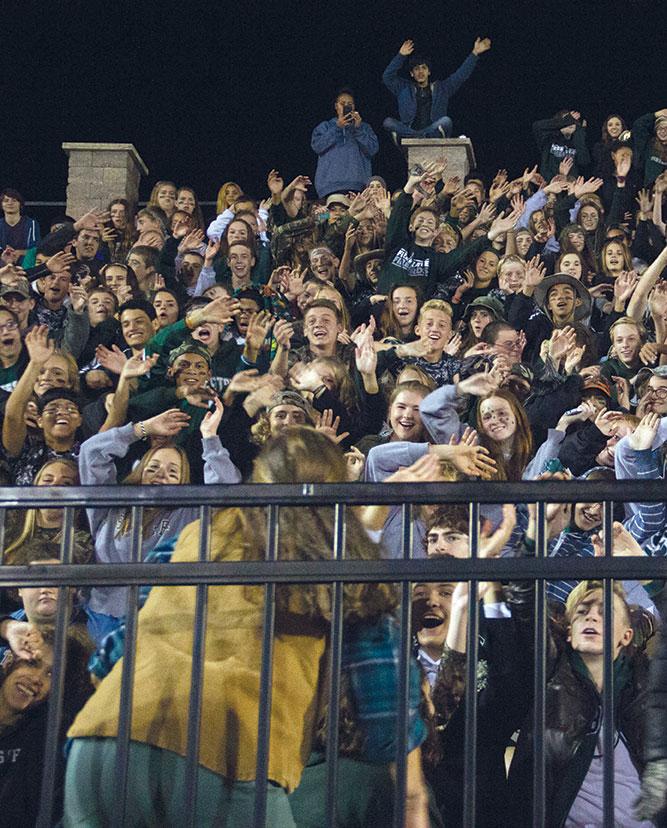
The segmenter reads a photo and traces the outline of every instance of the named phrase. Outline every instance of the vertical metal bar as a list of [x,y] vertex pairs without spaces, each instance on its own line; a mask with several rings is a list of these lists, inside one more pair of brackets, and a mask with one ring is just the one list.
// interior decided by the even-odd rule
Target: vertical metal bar
[[[534,665],[534,680],[533,695],[534,699],[533,746],[533,825],[540,826],[545,825],[545,761],[544,744],[546,721],[545,713],[546,709],[546,583],[544,579],[537,579],[534,585],[535,594]],[[547,554],[546,504],[540,501],[537,505],[537,518],[536,557],[543,560]]]
[[[400,642],[397,711],[397,736],[396,777],[394,803],[394,828],[403,828],[404,822],[407,769],[407,756],[409,713],[409,685],[412,643],[411,636],[412,598],[410,581],[403,581],[401,585],[400,628]],[[402,506],[402,559],[412,559],[413,539],[412,505],[405,502]]]
[[[128,586],[126,617],[125,616],[125,647],[123,659],[119,708],[119,719],[114,772],[114,800],[116,807],[112,824],[116,828],[121,828],[125,823],[125,817],[127,793],[127,782],[134,682],[134,671],[136,656],[138,600],[138,586]],[[130,563],[138,563],[141,557],[142,537],[143,507],[132,506],[131,511],[131,521],[130,530],[131,536]]]
[[[67,630],[71,613],[69,587],[60,587],[58,591],[55,631],[53,668],[47,715],[47,723],[43,759],[43,770],[40,801],[40,808],[37,820],[37,828],[49,828],[53,823],[53,807],[55,795],[55,773],[58,762],[58,754],[61,749],[62,705],[64,696],[67,654]],[[65,565],[72,562],[73,527],[74,510],[69,506],[64,513],[61,546],[61,560]]]
[[[605,578],[603,582],[603,613],[604,625],[603,648],[603,768],[603,812],[605,825],[614,825],[614,752],[615,734],[614,711],[614,677],[613,594],[613,579]],[[611,557],[613,553],[613,524],[613,502],[604,501],[603,528],[605,557]]]
[[[467,635],[465,746],[464,769],[464,786],[463,825],[467,828],[475,828],[476,800],[477,732],[477,674],[479,625],[478,621],[477,580],[469,580],[468,585],[468,612]],[[472,559],[477,558],[479,549],[479,503],[470,502],[470,550]]]
[[5,532],[6,508],[0,508],[0,566],[4,565],[5,543]]
[[[339,705],[340,695],[340,677],[342,657],[343,621],[343,586],[341,582],[333,582],[333,607],[330,640],[330,677],[327,725],[326,763],[327,773],[326,800],[326,823],[329,828],[336,828],[337,822],[338,756]],[[333,559],[340,562],[345,556],[346,531],[345,505],[336,502],[334,513],[334,538]]]
[[[265,584],[265,600],[262,639],[262,656],[260,680],[260,695],[258,725],[258,734],[253,825],[257,828],[265,828],[266,820],[266,805],[268,776],[271,712],[271,690],[273,666],[273,651],[275,620],[275,583]],[[279,507],[271,504],[269,508],[266,561],[276,561],[278,556],[279,526]]]
[[[185,775],[185,827],[195,828],[196,820],[201,710],[203,693],[203,671],[205,654],[208,588],[204,583],[196,587],[196,597],[193,638],[190,700],[189,704]],[[209,559],[210,551],[210,523],[211,511],[210,506],[200,506],[199,549],[198,560],[203,563]]]

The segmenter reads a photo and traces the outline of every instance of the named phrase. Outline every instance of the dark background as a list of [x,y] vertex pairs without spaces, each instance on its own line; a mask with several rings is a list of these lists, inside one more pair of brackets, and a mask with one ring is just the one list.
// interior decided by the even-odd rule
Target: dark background
[[479,34],[493,38],[493,46],[450,106],[456,133],[472,137],[481,173],[491,176],[499,166],[507,167],[512,178],[538,159],[530,131],[531,122],[564,107],[580,110],[589,123],[589,145],[598,139],[602,119],[611,111],[631,120],[647,111],[667,106],[667,15],[662,0],[582,0],[578,2],[455,2],[451,0],[393,3],[329,0],[266,2],[125,2],[107,3],[55,0],[2,2],[1,78],[2,82],[0,185],[17,186],[28,200],[65,200],[66,159],[59,145],[64,141],[117,141],[134,143],[151,172],[140,193],[145,198],[156,178],[194,186],[201,200],[214,200],[219,184],[231,178],[257,197],[266,195],[266,172],[276,166],[288,181],[297,173],[314,174],[316,160],[309,146],[312,127],[332,115],[332,96],[338,87],[349,84],[356,92],[357,108],[379,135],[381,147],[373,166],[394,187],[403,183],[404,161],[380,126],[385,115],[396,113],[392,95],[382,86],[381,73],[404,39],[414,38],[418,49],[432,56],[434,78],[445,77],[461,64]]

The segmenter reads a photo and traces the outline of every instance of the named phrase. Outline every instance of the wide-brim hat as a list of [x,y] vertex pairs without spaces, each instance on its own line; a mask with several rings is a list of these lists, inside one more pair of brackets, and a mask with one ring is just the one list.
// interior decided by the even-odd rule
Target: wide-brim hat
[[471,302],[467,306],[464,313],[464,319],[467,319],[475,308],[483,308],[489,311],[494,317],[496,321],[504,321],[504,307],[501,301],[495,297],[486,295],[477,297]]
[[580,306],[574,308],[574,321],[580,321],[588,317],[591,311],[592,305],[592,300],[589,292],[581,282],[568,274],[562,273],[557,273],[542,280],[540,284],[535,287],[533,297],[536,304],[547,314],[546,304],[548,295],[551,288],[560,284],[568,285],[574,289],[576,297],[581,300]]
[[368,261],[375,260],[384,261],[386,254],[384,248],[367,251],[356,256],[353,261],[353,265],[358,277],[364,279],[365,277],[365,266]]

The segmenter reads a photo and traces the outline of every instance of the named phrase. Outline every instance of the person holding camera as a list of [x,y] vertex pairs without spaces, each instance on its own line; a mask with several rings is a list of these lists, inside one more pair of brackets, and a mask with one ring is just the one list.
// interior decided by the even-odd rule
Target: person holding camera
[[377,136],[370,125],[363,122],[361,116],[357,110],[353,94],[349,89],[343,89],[338,92],[334,101],[335,117],[321,123],[312,131],[311,146],[318,157],[315,184],[318,197],[322,199],[335,192],[362,191],[367,185],[372,174],[371,159],[378,151],[379,145]]

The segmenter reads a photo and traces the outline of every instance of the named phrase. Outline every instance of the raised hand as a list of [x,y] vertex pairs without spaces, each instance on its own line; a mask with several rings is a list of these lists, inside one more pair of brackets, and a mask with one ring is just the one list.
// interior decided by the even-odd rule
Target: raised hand
[[37,365],[44,365],[54,353],[55,349],[55,342],[48,337],[49,329],[47,325],[40,325],[31,329],[25,336],[25,344],[31,362]]
[[211,267],[220,249],[220,245],[221,243],[219,239],[210,239],[207,245],[204,258],[204,267]]
[[375,375],[377,364],[377,353],[373,345],[372,338],[369,341],[366,337],[361,344],[355,350],[355,361],[356,367],[360,374]]
[[500,385],[500,378],[497,372],[487,366],[484,371],[473,374],[465,379],[460,381],[457,386],[457,395],[469,394],[478,397],[482,397],[495,391]]
[[631,164],[631,158],[626,153],[621,155],[617,155],[615,159],[615,173],[617,177],[622,179],[626,178],[630,170]]
[[582,422],[590,419],[595,416],[595,410],[589,403],[583,402],[571,413],[565,413],[560,417],[556,426],[556,429],[564,432],[572,424],[576,422]]
[[80,285],[70,285],[68,291],[72,310],[76,313],[82,313],[87,306],[88,298],[88,293],[84,287]]
[[111,350],[102,345],[98,345],[95,354],[97,361],[102,367],[111,372],[120,375],[127,360],[126,356],[117,345],[112,345]]
[[365,465],[365,457],[362,452],[353,446],[350,450],[345,453],[345,459],[347,467],[347,472],[346,479],[350,482],[358,481],[363,473]]
[[630,382],[625,378],[613,375],[611,379],[615,387],[617,399],[619,404],[623,409],[628,410],[630,409]]
[[[627,529],[619,521],[614,521],[612,527],[612,554],[614,557],[619,556],[626,556],[645,557],[646,554],[637,541]],[[602,533],[596,533],[591,536],[595,557],[603,557],[605,553],[604,550],[604,539]]]
[[337,445],[349,436],[349,432],[343,432],[338,435],[338,430],[340,426],[340,416],[334,418],[332,409],[325,409],[319,416],[315,429],[321,433]]
[[657,343],[649,343],[651,342],[643,344],[639,352],[639,358],[642,363],[647,366],[651,366],[656,364],[660,355],[659,347]]
[[558,171],[560,175],[565,176],[569,175],[574,163],[574,160],[572,156],[567,156],[560,162]]
[[444,352],[450,356],[456,356],[461,346],[462,342],[462,336],[458,333],[454,333],[450,338],[447,344],[444,349]]
[[464,283],[459,285],[456,289],[452,298],[453,298],[454,303],[460,303],[462,300],[465,293],[474,287],[475,275],[469,268],[463,272]]
[[572,348],[566,355],[565,358],[564,367],[565,373],[569,376],[578,368],[580,364],[586,349],[586,345],[585,344],[581,346]]
[[188,426],[190,420],[190,416],[179,409],[173,408],[143,422],[145,432],[150,436],[155,436],[172,437]]
[[500,523],[496,529],[492,533],[485,530],[481,532],[479,551],[479,557],[484,558],[499,557],[503,549],[509,541],[511,535],[516,523],[516,511],[513,504],[504,504],[502,507],[502,518]]
[[634,270],[621,272],[614,281],[613,288],[613,293],[615,301],[624,306],[629,300],[636,288],[639,281],[639,276]]
[[410,55],[414,50],[414,42],[409,39],[404,41],[400,48],[399,53],[404,56]]
[[159,353],[144,357],[142,353],[132,356],[125,362],[121,370],[121,376],[126,379],[147,375],[153,367],[157,364],[159,357]]
[[[496,463],[490,455],[487,449],[478,445],[468,445],[463,442],[455,446],[447,446],[446,459],[459,471],[464,475],[489,479],[495,476],[497,469]],[[438,446],[432,447],[437,454]]]
[[590,178],[585,180],[580,176],[575,183],[573,190],[573,195],[578,199],[587,194],[594,193],[602,187],[604,182],[602,178]]
[[477,224],[482,225],[490,224],[496,216],[496,206],[492,203],[484,203],[481,208],[475,220]]
[[304,285],[305,267],[301,268],[296,268],[290,272],[287,278],[284,293],[288,299],[295,299],[304,291]]
[[661,420],[660,415],[655,413],[648,413],[643,417],[633,433],[629,435],[628,440],[631,446],[635,451],[653,449],[653,443],[657,435]]
[[460,187],[461,183],[461,179],[458,175],[453,177],[447,177],[443,182],[443,187],[441,192],[445,195],[450,197],[457,193]]
[[44,643],[42,635],[39,628],[28,622],[8,619],[6,623],[5,634],[7,642],[13,654],[18,658],[28,661],[32,661],[41,658],[42,650]]
[[482,54],[490,49],[492,44],[491,39],[487,37],[485,38],[481,38],[477,37],[475,41],[472,51],[474,55],[478,56]]
[[200,425],[200,433],[204,439],[216,436],[224,411],[224,407],[219,397],[216,396],[212,398],[214,406],[213,410],[208,410]]
[[269,173],[267,179],[268,188],[272,195],[278,196],[283,192],[284,186],[284,182],[282,177],[278,171],[273,168]]
[[110,218],[110,213],[99,209],[92,209],[86,213],[74,223],[74,230],[78,232],[80,229],[98,230],[102,230],[105,224]]
[[648,302],[648,308],[654,320],[658,320],[663,322],[667,322],[667,281],[664,280],[657,283],[650,294]]
[[623,418],[623,414],[618,412],[608,410],[604,407],[597,415],[595,419],[595,425],[605,436],[610,437],[615,435]]
[[292,323],[285,319],[278,319],[275,323],[273,331],[273,335],[278,345],[285,350],[289,350],[291,346],[291,340],[294,334],[294,327]]
[[189,314],[187,318],[190,325],[194,328],[206,322],[224,325],[230,323],[239,312],[240,308],[239,301],[229,296],[224,296],[213,300],[203,307]]
[[258,351],[260,350],[274,323],[274,319],[269,311],[262,310],[250,316],[246,337],[246,344]]
[[64,251],[60,251],[49,258],[45,263],[46,266],[51,273],[60,273],[69,270],[71,264],[75,262],[76,260],[75,256]]
[[573,327],[568,326],[561,329],[554,329],[549,342],[549,348],[548,353],[552,360],[558,365],[561,361],[570,350],[576,346],[576,332]]
[[541,256],[538,254],[526,263],[526,272],[524,285],[533,289],[541,283],[545,277],[546,273],[546,265],[542,263]]
[[179,244],[178,249],[178,254],[183,255],[190,250],[197,249],[204,243],[205,239],[204,232],[196,228],[185,235]]
[[513,210],[498,215],[493,222],[489,231],[488,236],[489,240],[493,241],[496,237],[513,229],[521,214],[518,210]]

